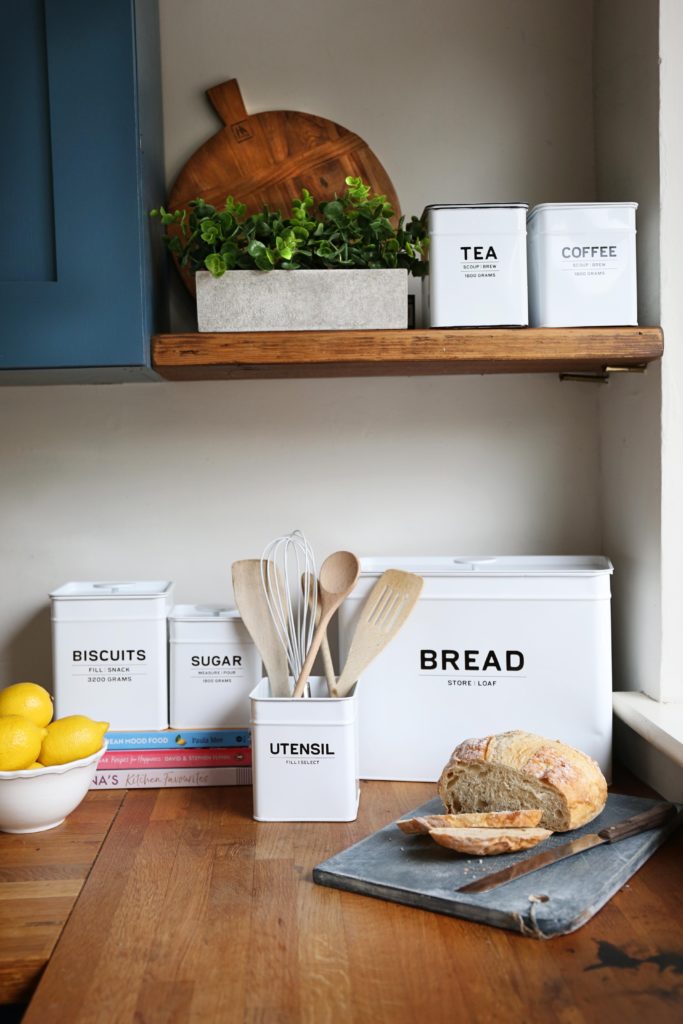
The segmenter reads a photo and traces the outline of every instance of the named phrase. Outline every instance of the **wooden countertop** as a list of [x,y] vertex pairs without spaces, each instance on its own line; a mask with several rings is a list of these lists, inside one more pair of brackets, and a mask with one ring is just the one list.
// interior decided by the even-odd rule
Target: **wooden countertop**
[[665,1022],[683,1019],[683,830],[670,839],[632,879],[588,924],[571,935],[542,942],[506,931],[312,884],[311,871],[316,864],[405,813],[434,794],[432,784],[365,782],[358,821],[346,824],[277,824],[253,822],[250,787],[149,790],[91,793],[60,829],[32,836],[0,836],[0,1001],[25,1001],[47,962],[22,1024],[64,1021],[114,1024],[234,1021],[267,1024],[398,1022],[506,1021],[623,1024],[644,1020]]
[[47,963],[125,795],[123,792],[109,791],[105,793],[91,793],[60,827],[46,832],[22,835],[0,834],[0,1020],[3,1005],[26,1003]]

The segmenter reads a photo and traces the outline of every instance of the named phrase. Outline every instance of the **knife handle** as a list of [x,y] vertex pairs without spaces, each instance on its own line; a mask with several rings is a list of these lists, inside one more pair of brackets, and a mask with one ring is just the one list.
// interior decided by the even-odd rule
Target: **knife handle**
[[646,812],[639,814],[614,825],[605,828],[599,831],[598,835],[609,843],[614,842],[656,827],[664,822],[676,812],[676,805],[666,802],[660,802]]

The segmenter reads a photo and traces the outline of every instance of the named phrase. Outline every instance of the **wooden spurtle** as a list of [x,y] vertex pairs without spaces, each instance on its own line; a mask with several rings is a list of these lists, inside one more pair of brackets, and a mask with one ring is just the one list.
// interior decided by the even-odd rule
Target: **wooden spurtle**
[[[333,694],[333,689],[336,683],[336,676],[326,631],[321,641],[320,650],[322,658],[324,670],[328,685],[328,690],[331,697]],[[317,603],[316,607],[315,626],[319,624],[321,613],[320,603]],[[302,574],[301,584],[306,597],[306,575]],[[313,596],[309,595],[309,606]]]

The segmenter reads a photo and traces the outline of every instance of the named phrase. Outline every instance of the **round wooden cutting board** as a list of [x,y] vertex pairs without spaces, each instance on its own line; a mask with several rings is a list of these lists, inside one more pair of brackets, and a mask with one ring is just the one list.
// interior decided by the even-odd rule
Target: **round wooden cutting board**
[[[167,209],[182,209],[192,200],[200,196],[213,205],[222,206],[228,194],[245,204],[251,214],[266,204],[272,209],[289,213],[291,201],[306,187],[318,203],[344,191],[346,176],[359,176],[377,193],[386,195],[398,217],[400,213],[398,198],[389,176],[368,145],[358,136],[342,126],[322,117],[295,111],[268,111],[248,116],[236,79],[232,79],[208,90],[207,95],[224,126],[196,151],[181,170],[168,198]],[[183,279],[190,290],[194,291],[192,278],[183,273]]]

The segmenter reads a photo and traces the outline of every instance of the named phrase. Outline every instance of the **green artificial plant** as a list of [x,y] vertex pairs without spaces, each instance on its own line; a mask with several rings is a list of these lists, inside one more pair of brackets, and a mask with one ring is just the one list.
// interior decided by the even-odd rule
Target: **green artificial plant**
[[167,229],[164,238],[168,248],[176,257],[180,266],[192,272],[205,269],[218,278],[228,270],[405,268],[415,276],[424,276],[427,271],[428,240],[423,222],[415,216],[406,223],[403,216],[395,227],[391,221],[395,211],[385,196],[373,194],[371,188],[359,178],[347,177],[345,193],[319,205],[316,213],[314,197],[305,189],[293,200],[290,216],[265,208],[247,217],[245,205],[228,196],[222,210],[198,198],[189,203],[189,210],[168,211],[162,207],[151,211]]

